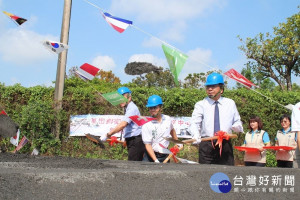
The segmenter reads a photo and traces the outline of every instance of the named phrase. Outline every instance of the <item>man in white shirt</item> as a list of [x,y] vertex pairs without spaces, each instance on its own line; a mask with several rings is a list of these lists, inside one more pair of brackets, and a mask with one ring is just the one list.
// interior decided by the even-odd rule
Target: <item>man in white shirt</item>
[[196,103],[192,115],[191,123],[190,128],[191,133],[196,141],[195,143],[199,145],[199,163],[204,164],[213,164],[234,165],[234,161],[232,145],[230,140],[223,140],[222,147],[220,152],[219,146],[215,146],[216,140],[212,141],[205,141],[201,142],[201,138],[210,137],[215,136],[218,131],[223,131],[229,134],[233,132],[243,132],[242,122],[234,101],[231,99],[220,96],[224,93],[224,80],[222,75],[218,73],[213,73],[208,76],[205,84],[206,88],[206,92],[208,96],[202,100]]
[[296,131],[297,133],[297,143],[298,147],[296,151],[296,161],[295,166],[298,165],[298,169],[300,165],[300,102],[298,102],[293,108],[292,112],[291,121],[291,125],[292,131]]
[[[169,141],[165,140],[164,137],[168,137],[172,136],[173,139],[178,139],[175,131],[173,127],[172,121],[170,117],[162,114],[162,107],[163,103],[161,97],[157,95],[153,95],[148,98],[148,102],[146,106],[149,110],[150,115],[156,119],[149,122],[142,126],[142,138],[145,145],[146,151],[144,156],[143,161],[154,162],[158,163],[163,161],[167,158],[169,154],[167,149],[169,145]],[[181,145],[177,145],[179,149]]]

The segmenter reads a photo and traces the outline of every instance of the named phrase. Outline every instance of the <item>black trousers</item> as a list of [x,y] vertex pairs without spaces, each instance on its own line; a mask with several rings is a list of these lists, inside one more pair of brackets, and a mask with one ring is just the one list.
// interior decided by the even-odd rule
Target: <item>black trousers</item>
[[[156,156],[160,163],[161,161],[161,163],[170,155],[168,154],[163,154],[158,152],[154,152]],[[143,158],[143,161],[150,162],[154,162],[154,161],[150,156],[146,150]],[[169,159],[168,164],[170,161]]]
[[125,138],[128,151],[128,160],[131,161],[142,161],[144,153],[145,153],[145,146],[142,140],[142,138],[140,134],[139,136],[135,136],[127,138]]
[[252,162],[245,161],[245,166],[251,166],[264,167],[266,166],[266,163]]
[[219,145],[215,146],[216,141],[218,140],[213,140],[213,144],[211,141],[202,141],[199,145],[199,163],[202,164],[211,164],[230,165],[234,165],[234,161],[233,150],[232,145],[230,140],[223,140],[222,147],[222,152],[220,156],[220,150]]
[[287,161],[277,160],[277,167],[286,168],[293,168],[293,161]]

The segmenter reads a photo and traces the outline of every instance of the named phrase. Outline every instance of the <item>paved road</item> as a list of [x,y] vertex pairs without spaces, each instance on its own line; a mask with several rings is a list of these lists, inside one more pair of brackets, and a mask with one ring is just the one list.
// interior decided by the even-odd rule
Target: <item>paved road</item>
[[[214,199],[253,199],[257,198],[264,199],[300,199],[300,169],[257,168],[255,167],[234,167],[213,165],[185,164],[160,164],[150,163],[106,160],[92,159],[83,159],[59,157],[51,157],[33,156],[21,154],[2,153],[0,156],[0,199],[114,199]],[[230,193],[218,193],[213,191],[210,186],[211,181],[217,179],[210,179],[214,174],[219,172],[223,173],[229,177],[232,186]]]

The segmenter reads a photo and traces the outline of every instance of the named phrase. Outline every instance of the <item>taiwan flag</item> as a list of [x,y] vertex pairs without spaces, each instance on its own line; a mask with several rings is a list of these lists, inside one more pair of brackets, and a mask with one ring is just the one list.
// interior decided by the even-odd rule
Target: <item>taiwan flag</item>
[[139,126],[141,126],[153,120],[156,120],[156,118],[143,116],[133,115],[135,116],[130,116],[129,118],[136,124]]

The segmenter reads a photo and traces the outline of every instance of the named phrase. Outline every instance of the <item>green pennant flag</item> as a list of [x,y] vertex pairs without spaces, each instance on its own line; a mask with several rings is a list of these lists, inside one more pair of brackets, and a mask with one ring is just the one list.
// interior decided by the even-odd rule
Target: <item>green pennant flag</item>
[[177,86],[179,85],[178,78],[178,76],[182,69],[185,63],[188,56],[180,52],[175,49],[171,48],[170,47],[163,44],[162,43],[162,47],[165,55],[167,59],[168,65],[169,63],[170,70],[174,77],[175,82]]
[[105,93],[107,94],[102,94],[103,97],[113,105],[115,106],[128,101],[124,96],[120,94],[116,91],[115,92]]

